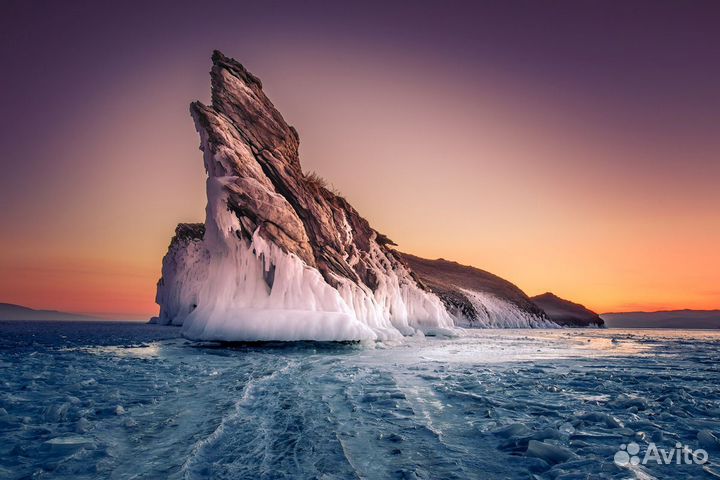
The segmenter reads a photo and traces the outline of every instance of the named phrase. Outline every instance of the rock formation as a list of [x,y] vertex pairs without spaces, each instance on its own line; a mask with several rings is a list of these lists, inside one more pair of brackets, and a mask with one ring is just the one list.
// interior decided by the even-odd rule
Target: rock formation
[[259,80],[234,60],[217,51],[213,53],[211,105],[194,102],[189,109],[198,132],[207,176],[207,204],[204,224],[179,224],[164,260],[156,298],[161,313],[153,322],[183,326],[183,334],[190,339],[233,341],[279,340],[361,340],[396,339],[405,335],[451,333],[456,324],[485,327],[544,327],[555,326],[517,287],[484,271],[443,261],[428,261],[396,252],[392,241],[372,228],[345,199],[328,189],[320,177],[303,173],[298,156],[299,137],[266,96]]
[[402,257],[421,282],[437,294],[453,317],[458,325],[470,327],[491,328],[514,328],[543,327],[548,328],[557,327],[540,307],[535,305],[522,290],[510,282],[488,272],[479,269],[443,259],[429,260],[403,253]]
[[549,292],[531,298],[532,302],[545,311],[552,321],[562,326],[575,327],[604,327],[603,319],[594,312],[581,305],[561,298]]
[[163,261],[162,277],[158,283],[157,300],[161,310],[158,323],[183,325],[183,334],[191,339],[240,341],[257,340],[341,340],[390,339],[419,332],[430,333],[452,329],[454,323],[438,296],[418,284],[391,246],[392,242],[369,225],[345,199],[328,190],[316,176],[303,174],[298,157],[299,136],[294,128],[288,125],[264,93],[261,82],[240,64],[217,51],[212,55],[212,105],[193,102],[190,110],[199,134],[207,175],[207,203],[205,224],[180,224]]

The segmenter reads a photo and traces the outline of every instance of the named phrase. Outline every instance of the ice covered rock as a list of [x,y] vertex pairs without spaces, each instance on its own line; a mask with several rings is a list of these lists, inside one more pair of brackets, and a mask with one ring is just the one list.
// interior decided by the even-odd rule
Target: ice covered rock
[[528,436],[532,434],[531,429],[527,425],[520,423],[515,423],[510,425],[503,427],[493,431],[496,436],[503,438],[519,438]]
[[494,328],[554,327],[558,326],[515,285],[489,273],[442,260],[432,261],[400,253],[390,247],[395,243],[373,229],[344,198],[327,188],[322,178],[302,171],[298,153],[299,137],[265,95],[260,81],[235,60],[215,51],[211,73],[212,100],[209,106],[195,101],[189,108],[199,135],[206,173],[207,205],[205,223],[179,224],[164,260],[156,298],[161,313],[151,323],[183,325],[183,334],[190,339],[234,341],[280,340],[372,340],[450,331],[455,325]]
[[576,458],[576,456],[573,452],[566,448],[536,440],[530,440],[528,446],[526,454],[531,457],[539,458],[551,464],[563,463]]
[[158,283],[157,300],[161,310],[157,323],[183,325],[183,334],[190,339],[236,341],[273,340],[361,340],[388,339],[423,332],[443,331],[453,328],[453,321],[439,297],[419,284],[391,246],[392,242],[369,225],[345,199],[329,190],[319,177],[302,172],[298,155],[299,137],[295,129],[287,124],[263,91],[261,82],[236,61],[216,51],[212,58],[212,104],[192,103],[190,110],[200,137],[207,175],[207,202],[205,224],[180,224],[163,261],[162,277]]
[[44,442],[41,446],[43,450],[62,455],[67,454],[79,449],[92,447],[94,443],[91,438],[75,435],[77,436],[68,436],[52,438]]
[[520,288],[510,282],[483,270],[443,259],[430,260],[403,253],[402,257],[419,279],[440,297],[458,325],[485,328],[552,328],[557,327],[541,308],[537,307]]

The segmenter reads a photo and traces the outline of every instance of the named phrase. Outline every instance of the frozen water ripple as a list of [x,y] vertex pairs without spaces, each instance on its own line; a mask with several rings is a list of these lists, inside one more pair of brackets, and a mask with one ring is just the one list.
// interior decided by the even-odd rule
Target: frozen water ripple
[[[720,334],[713,332],[622,331],[606,330],[504,331],[482,330],[454,339],[412,339],[393,345],[302,343],[291,344],[199,345],[180,339],[175,328],[125,324],[0,323],[0,434],[0,478],[36,478],[229,478],[532,478],[552,480],[570,478],[712,478],[720,469]],[[677,442],[709,451],[709,465],[655,465],[620,467],[612,461],[621,444],[632,442],[670,448]]]

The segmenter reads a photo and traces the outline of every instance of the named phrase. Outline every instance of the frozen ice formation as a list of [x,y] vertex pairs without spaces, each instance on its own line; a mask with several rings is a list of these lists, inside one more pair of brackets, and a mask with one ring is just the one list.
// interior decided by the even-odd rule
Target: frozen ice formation
[[[387,237],[374,230],[343,197],[329,190],[318,176],[303,173],[298,156],[299,137],[296,130],[285,122],[263,91],[261,82],[239,63],[217,51],[213,53],[211,105],[194,102],[189,108],[199,134],[207,176],[207,203],[205,224],[179,224],[164,260],[156,298],[161,310],[156,323],[182,325],[185,337],[200,340],[240,341],[349,340],[387,340],[409,335],[448,332],[461,317],[448,308],[448,302],[418,279]],[[503,300],[476,292],[468,295],[478,317],[477,326],[531,327],[552,325],[540,310],[530,313]]]

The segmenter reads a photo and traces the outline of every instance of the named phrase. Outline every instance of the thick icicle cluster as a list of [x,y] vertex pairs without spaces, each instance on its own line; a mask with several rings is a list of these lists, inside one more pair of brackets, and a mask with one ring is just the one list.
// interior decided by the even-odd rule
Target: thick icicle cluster
[[212,70],[212,105],[191,104],[191,113],[200,136],[208,178],[205,225],[179,225],[163,264],[163,276],[158,284],[157,301],[161,308],[159,323],[183,325],[183,334],[191,339],[237,341],[272,340],[356,340],[391,339],[420,332],[444,331],[453,327],[453,321],[439,298],[416,281],[408,268],[388,245],[393,242],[374,230],[343,198],[329,191],[316,177],[304,175],[298,159],[299,138],[295,129],[287,124],[265,95],[260,81],[235,61],[215,51]]

